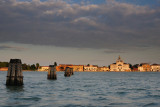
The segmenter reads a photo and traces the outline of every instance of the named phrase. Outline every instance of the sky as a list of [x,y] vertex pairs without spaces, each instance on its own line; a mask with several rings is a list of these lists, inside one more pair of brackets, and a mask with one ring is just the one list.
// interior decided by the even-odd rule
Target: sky
[[59,64],[92,64],[102,66],[107,66],[110,64],[115,63],[119,55],[120,55],[124,62],[133,64],[148,63],[152,64],[155,63],[160,64],[160,0],[0,0],[0,61],[8,61],[15,58],[21,59],[23,63],[31,64],[40,63],[40,65],[47,66],[56,62]]

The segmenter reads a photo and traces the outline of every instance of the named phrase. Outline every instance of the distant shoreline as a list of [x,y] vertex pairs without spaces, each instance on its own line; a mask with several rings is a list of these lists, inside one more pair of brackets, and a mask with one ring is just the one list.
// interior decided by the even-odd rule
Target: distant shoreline
[[[73,71],[76,72],[142,72],[140,71]],[[21,70],[24,72],[49,72],[47,71],[40,71],[26,70]],[[158,71],[144,71],[147,72],[160,72]],[[55,71],[58,72],[65,72],[63,71]],[[1,72],[7,72],[2,70],[1,70]]]

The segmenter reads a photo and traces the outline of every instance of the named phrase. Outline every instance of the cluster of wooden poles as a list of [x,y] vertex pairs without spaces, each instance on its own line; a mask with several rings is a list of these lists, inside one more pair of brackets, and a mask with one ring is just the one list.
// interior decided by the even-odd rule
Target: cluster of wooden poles
[[69,76],[74,75],[73,70],[73,68],[66,67],[64,76],[67,77],[71,77]]
[[[6,85],[9,86],[22,86],[23,84],[23,77],[22,68],[22,64],[20,59],[11,59],[9,65],[7,74]],[[57,80],[56,67],[56,65],[49,65],[49,69],[47,77],[47,79]],[[73,68],[66,67],[64,74],[65,77],[69,77],[74,74],[73,72]]]

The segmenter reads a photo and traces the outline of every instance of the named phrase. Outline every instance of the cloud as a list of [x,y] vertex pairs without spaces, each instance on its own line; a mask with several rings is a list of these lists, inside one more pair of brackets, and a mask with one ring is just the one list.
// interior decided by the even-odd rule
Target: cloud
[[64,47],[89,48],[93,48],[100,49],[98,48],[117,49],[117,48],[122,49],[130,47],[142,46],[159,46],[160,44],[160,8],[152,8],[148,6],[139,6],[122,2],[122,3],[111,0],[103,4],[86,4],[88,5],[74,3],[70,4],[62,0],[49,0],[43,2],[39,0],[25,1],[20,2],[15,0],[0,0],[0,16],[1,14],[0,23],[1,23],[0,30],[0,42],[6,42],[10,41],[20,43],[40,45],[51,45]]
[[27,49],[25,48],[19,47],[6,45],[0,45],[0,50],[10,50],[19,51],[23,51]]
[[127,53],[125,51],[119,50],[105,50],[104,52],[108,54],[119,53]]

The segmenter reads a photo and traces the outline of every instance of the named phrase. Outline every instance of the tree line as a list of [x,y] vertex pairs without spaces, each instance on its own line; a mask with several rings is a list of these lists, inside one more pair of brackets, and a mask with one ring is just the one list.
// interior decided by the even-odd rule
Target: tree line
[[[25,70],[34,70],[32,71],[38,70],[38,69],[40,65],[39,63],[33,64],[32,65],[24,63],[23,65],[22,63],[22,69]],[[3,67],[8,67],[9,66],[9,62],[0,62],[0,68]]]
[[7,62],[0,62],[0,67],[8,67],[9,65],[9,63]]
[[39,66],[40,66],[39,63],[33,64],[32,65],[24,63],[23,65],[22,63],[22,69],[25,70],[34,70],[32,71],[38,70]]

